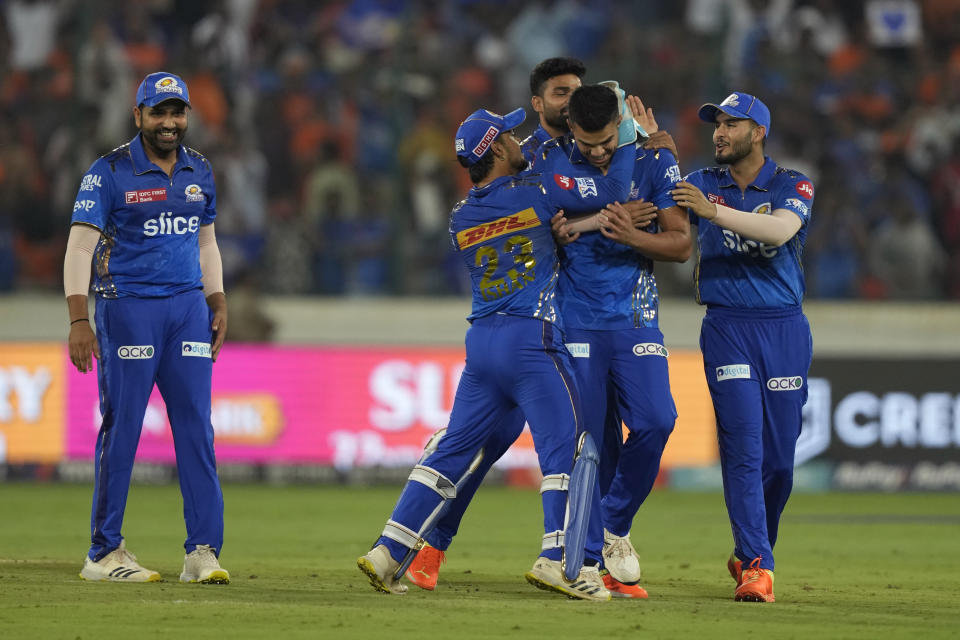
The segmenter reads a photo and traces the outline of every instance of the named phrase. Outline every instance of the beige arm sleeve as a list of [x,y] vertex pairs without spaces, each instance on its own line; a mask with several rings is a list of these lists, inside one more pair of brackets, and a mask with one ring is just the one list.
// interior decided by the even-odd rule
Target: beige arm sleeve
[[223,282],[223,271],[221,257],[215,236],[214,223],[200,227],[198,235],[199,257],[202,274],[203,290],[205,296],[224,291]]
[[73,224],[70,229],[64,262],[64,290],[66,296],[77,295],[87,296],[89,291],[93,254],[101,235],[100,229],[84,224]]
[[781,246],[790,240],[800,229],[802,222],[798,215],[787,209],[777,209],[770,215],[763,215],[742,211],[716,204],[717,215],[709,220],[724,228],[729,229],[745,237],[774,246]]

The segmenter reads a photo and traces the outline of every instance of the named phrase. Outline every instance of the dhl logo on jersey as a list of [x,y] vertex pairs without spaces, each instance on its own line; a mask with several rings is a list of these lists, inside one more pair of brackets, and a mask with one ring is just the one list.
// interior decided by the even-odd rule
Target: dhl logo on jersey
[[542,224],[532,207],[514,214],[458,232],[456,237],[459,248],[463,250],[482,241],[516,231],[538,226]]

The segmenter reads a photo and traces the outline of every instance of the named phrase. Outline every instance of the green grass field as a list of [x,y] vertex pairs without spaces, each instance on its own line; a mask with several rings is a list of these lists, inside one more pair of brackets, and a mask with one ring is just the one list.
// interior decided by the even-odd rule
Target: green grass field
[[229,586],[178,584],[184,531],[177,487],[136,486],[131,490],[124,531],[129,546],[143,564],[161,572],[167,582],[139,585],[84,582],[77,577],[87,545],[90,487],[73,485],[0,484],[0,638],[385,638],[741,638],[948,638],[960,630],[960,550],[960,497],[952,494],[796,494],[788,505],[777,549],[776,604],[735,603],[725,564],[732,543],[721,495],[655,491],[637,517],[632,537],[642,557],[649,600],[594,603],[570,600],[531,588],[522,577],[538,554],[541,521],[537,491],[486,488],[480,492],[444,565],[439,589],[432,593],[413,588],[402,597],[374,593],[354,563],[380,532],[399,488],[225,486],[227,539],[221,559],[234,578]]

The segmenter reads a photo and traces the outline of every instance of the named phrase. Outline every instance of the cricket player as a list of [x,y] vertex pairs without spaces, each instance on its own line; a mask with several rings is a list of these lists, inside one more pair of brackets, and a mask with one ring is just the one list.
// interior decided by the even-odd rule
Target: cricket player
[[[222,346],[228,324],[220,255],[215,236],[216,196],[212,170],[205,156],[181,144],[187,130],[190,101],[186,83],[173,73],[150,73],[139,86],[132,114],[139,133],[131,140],[95,161],[82,179],[74,208],[64,265],[64,281],[70,319],[69,348],[71,361],[82,374],[92,369],[92,356],[100,360],[97,368],[102,423],[96,443],[94,492],[91,519],[91,542],[80,576],[91,581],[150,582],[162,580],[159,573],[141,566],[125,544],[121,530],[134,460],[149,397],[156,384],[165,402],[174,441],[187,535],[181,582],[229,583],[229,574],[217,561],[224,540],[223,500],[215,463],[211,417],[211,367]],[[87,300],[92,266],[96,313],[96,334],[91,327]]]
[[611,164],[611,179],[594,192],[586,195],[543,182],[537,173],[520,173],[528,164],[512,131],[526,118],[522,108],[502,116],[480,109],[462,123],[456,135],[456,153],[475,186],[451,215],[451,236],[469,268],[473,285],[473,307],[466,339],[466,367],[460,380],[446,433],[413,471],[387,524],[372,550],[357,562],[376,590],[399,594],[407,590],[398,578],[443,514],[446,502],[453,500],[485,456],[484,446],[506,416],[519,408],[530,425],[543,475],[541,486],[544,516],[544,531],[540,556],[525,577],[535,586],[581,599],[609,600],[596,565],[583,567],[577,580],[565,581],[561,567],[567,495],[576,437],[582,429],[579,398],[555,303],[558,262],[550,221],[559,208],[570,205],[599,209],[602,202],[627,197],[634,158],[620,153]]
[[801,305],[805,289],[802,254],[814,198],[813,183],[802,173],[779,166],[763,152],[771,127],[770,111],[758,97],[735,91],[719,104],[705,103],[698,112],[701,119],[714,125],[713,138],[716,162],[721,166],[694,171],[672,191],[675,202],[689,210],[692,222],[698,226],[699,252],[695,277],[697,301],[707,307],[700,338],[706,377],[716,416],[725,500],[735,543],[727,567],[736,582],[735,601],[774,602],[774,555],[780,517],[792,489],[795,449],[807,395],[807,376],[812,357],[812,335]]
[[[635,158],[630,199],[642,198],[658,207],[656,224],[638,230],[622,205],[614,204],[591,219],[599,231],[575,234],[563,250],[558,295],[561,314],[567,327],[567,346],[573,355],[583,398],[585,423],[599,443],[602,439],[610,384],[615,390],[618,412],[628,430],[610,486],[601,501],[601,524],[592,531],[588,546],[602,544],[606,586],[624,597],[646,597],[646,592],[637,584],[641,577],[639,560],[628,535],[635,515],[652,488],[659,470],[660,460],[677,415],[669,385],[667,353],[658,323],[659,296],[653,270],[653,260],[686,261],[692,249],[688,216],[672,201],[671,190],[681,177],[675,158],[668,151],[652,152],[639,143],[626,146]],[[570,172],[586,167],[596,178],[577,178],[573,188],[589,191],[606,171],[619,145],[621,108],[615,91],[604,85],[587,85],[575,91],[568,105],[571,135],[548,142],[537,166],[547,180],[563,181]],[[561,236],[569,232],[563,227],[580,212],[568,207],[555,229]],[[583,228],[576,221],[570,229]]]

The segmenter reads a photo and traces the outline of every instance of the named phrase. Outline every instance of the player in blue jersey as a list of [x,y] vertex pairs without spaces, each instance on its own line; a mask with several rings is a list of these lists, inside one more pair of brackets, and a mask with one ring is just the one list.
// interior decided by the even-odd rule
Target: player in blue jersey
[[559,267],[550,222],[557,210],[569,206],[598,209],[602,203],[627,197],[634,158],[619,153],[611,164],[610,178],[591,193],[579,193],[542,181],[537,173],[521,172],[527,164],[512,130],[526,117],[521,108],[502,117],[480,109],[461,124],[455,140],[459,162],[469,170],[474,189],[451,213],[451,234],[469,269],[473,286],[473,307],[466,339],[466,366],[459,383],[446,433],[415,467],[374,549],[357,561],[377,591],[400,594],[407,590],[398,577],[451,502],[485,457],[484,445],[509,414],[519,407],[531,428],[541,468],[544,527],[541,555],[525,577],[536,586],[582,599],[607,600],[611,596],[603,586],[596,564],[584,566],[574,583],[564,580],[561,568],[569,476],[577,433],[582,429],[579,400],[554,298]]
[[[484,446],[486,454],[477,469],[465,483],[434,530],[426,538],[427,543],[404,574],[410,582],[424,589],[433,590],[437,583],[440,565],[445,561],[445,553],[457,532],[470,501],[491,468],[503,455],[522,433],[526,421],[522,411],[518,408],[504,416],[499,425],[491,431],[490,437]],[[573,91],[581,85],[581,79],[586,70],[584,64],[575,58],[559,57],[547,59],[537,64],[530,74],[531,105],[539,117],[538,127],[520,143],[521,150],[528,163],[532,164],[537,149],[543,142],[568,132],[567,117],[567,104]],[[434,446],[445,430],[440,430],[427,446],[428,450]]]
[[[148,400],[155,383],[164,399],[173,435],[187,534],[181,582],[229,583],[229,574],[217,561],[223,542],[223,500],[216,469],[211,418],[211,367],[222,346],[227,326],[227,309],[222,280],[222,264],[215,237],[216,197],[212,169],[205,157],[181,144],[187,129],[190,104],[187,85],[175,74],[162,72],[149,74],[139,86],[132,115],[139,132],[132,140],[96,160],[83,177],[75,204],[64,266],[65,291],[70,317],[69,350],[71,361],[82,374],[92,369],[92,357],[97,358],[102,423],[96,443],[94,492],[91,519],[91,543],[80,577],[93,581],[152,582],[161,580],[161,575],[140,565],[126,547],[121,530],[133,465]],[[92,267],[96,334],[89,323],[88,302]]]
[[[586,210],[565,209],[566,219],[554,228],[562,237],[574,229],[590,228],[589,221],[598,226],[598,232],[574,234],[563,248],[558,297],[567,332],[567,345],[574,357],[583,400],[585,423],[596,441],[603,441],[604,429],[614,429],[619,439],[619,425],[605,420],[610,385],[615,390],[616,410],[629,431],[616,460],[602,458],[600,467],[614,466],[610,483],[602,498],[601,521],[590,534],[594,544],[603,544],[604,582],[611,591],[622,597],[646,597],[646,592],[637,583],[641,578],[639,560],[629,538],[633,519],[654,485],[664,449],[677,417],[669,385],[667,353],[658,323],[659,296],[653,271],[653,260],[684,261],[690,256],[690,226],[686,215],[674,202],[670,194],[681,174],[672,153],[649,151],[639,143],[626,145],[635,159],[630,198],[642,198],[658,208],[656,224],[638,230],[624,207],[615,203],[600,214],[567,224]],[[578,190],[591,190],[607,169],[620,140],[619,105],[616,93],[604,85],[587,85],[573,93],[569,105],[571,135],[547,143],[535,167],[544,173],[544,182],[554,181]],[[596,176],[570,179],[570,173],[586,168]]]
[[570,96],[582,83],[582,79],[586,71],[584,64],[575,58],[561,57],[547,59],[541,62],[532,70],[529,80],[532,107],[539,116],[538,126],[521,144],[522,152],[532,166],[537,149],[550,139],[564,135],[570,131],[567,121],[567,107]]
[[702,120],[714,123],[715,160],[722,166],[695,171],[673,189],[676,202],[689,210],[698,227],[699,253],[695,276],[697,301],[707,306],[700,337],[706,377],[716,416],[724,493],[735,544],[727,568],[737,582],[735,601],[773,602],[774,556],[780,517],[792,489],[795,448],[807,395],[807,376],[812,357],[812,336],[801,306],[805,288],[801,257],[813,204],[814,186],[802,173],[777,166],[763,151],[771,127],[769,109],[755,96],[735,91],[720,104],[704,104],[698,113]]

